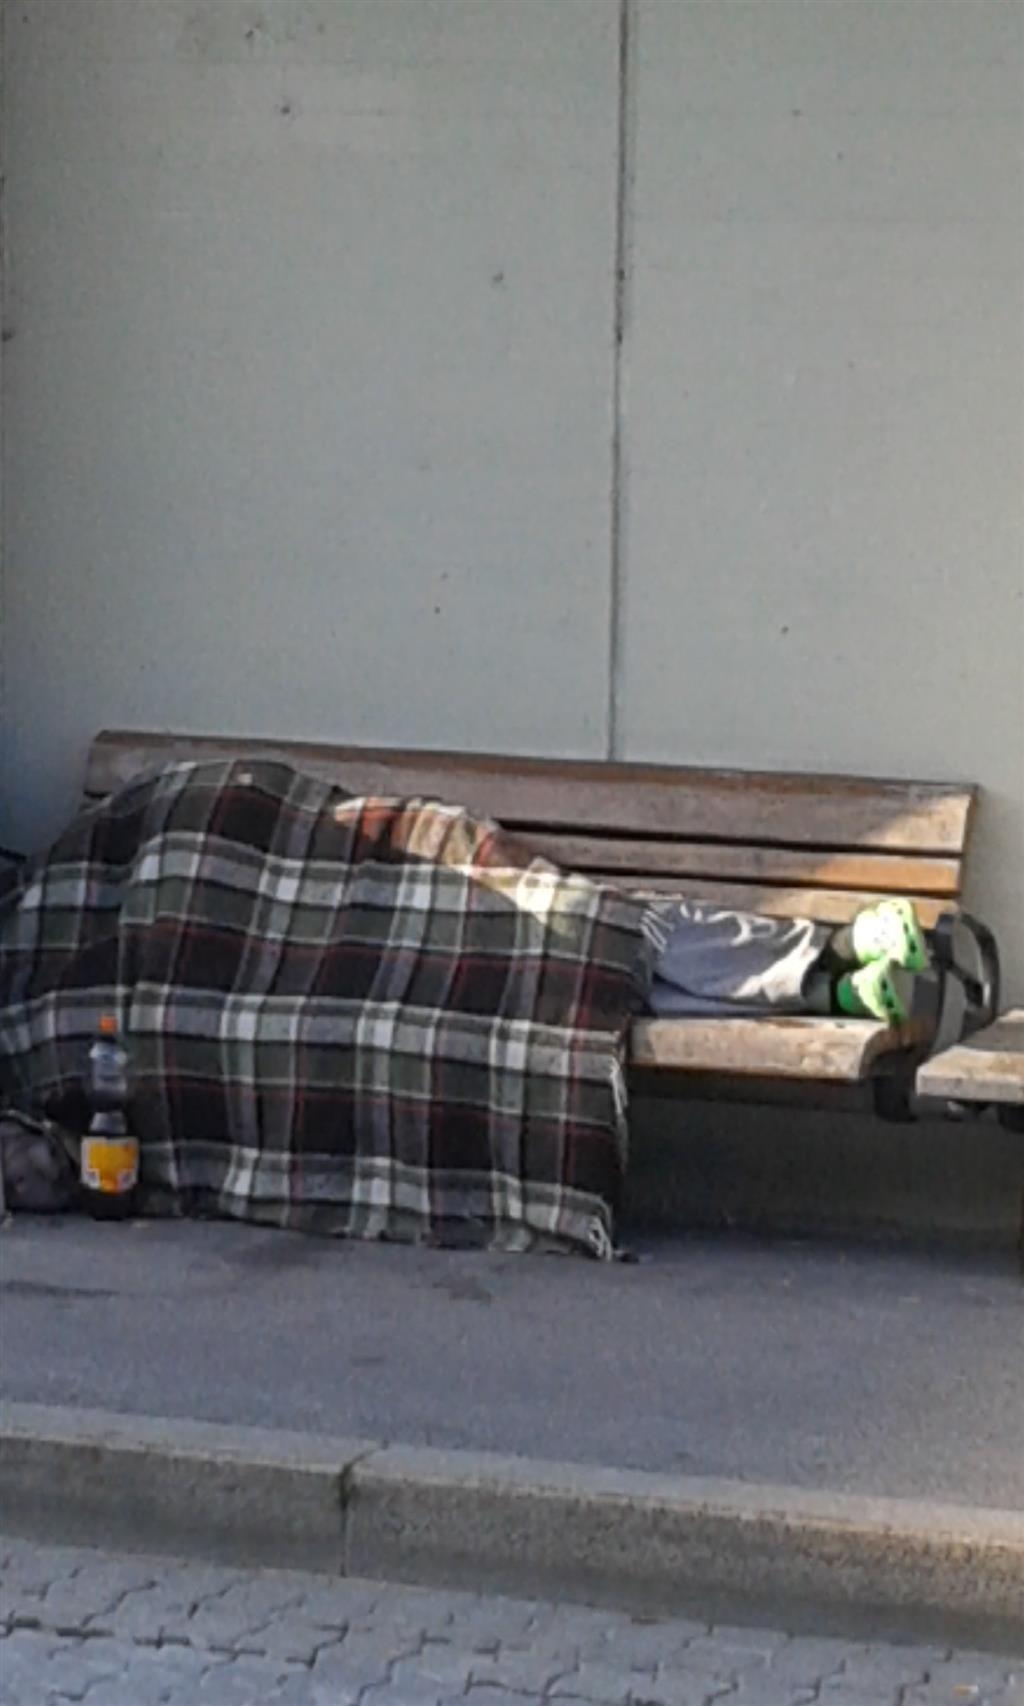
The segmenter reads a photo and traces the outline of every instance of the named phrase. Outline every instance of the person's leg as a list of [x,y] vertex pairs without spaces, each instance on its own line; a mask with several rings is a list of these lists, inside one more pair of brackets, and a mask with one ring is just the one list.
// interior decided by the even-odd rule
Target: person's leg
[[652,1012],[661,1016],[764,1016],[768,1014],[836,1013],[900,1023],[912,1010],[914,976],[928,968],[928,950],[911,902],[896,898],[862,910],[849,925],[836,928],[804,919],[777,919],[696,901],[676,901],[664,913],[665,941],[655,966],[650,1002]]
[[667,913],[668,939],[656,962],[651,995],[651,1011],[662,1016],[764,1016],[770,1013],[828,1012],[830,1008],[830,979],[822,970],[822,958],[833,935],[831,927],[806,920],[779,919],[727,909],[710,902],[679,901]]

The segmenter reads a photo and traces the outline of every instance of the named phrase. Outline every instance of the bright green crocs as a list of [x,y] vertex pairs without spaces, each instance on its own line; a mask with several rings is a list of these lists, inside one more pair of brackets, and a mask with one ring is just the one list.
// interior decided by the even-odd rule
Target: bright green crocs
[[852,951],[856,964],[865,967],[882,960],[891,960],[897,966],[912,972],[922,972],[928,969],[930,962],[929,950],[912,902],[905,898],[890,898],[857,912],[850,928]]
[[887,957],[839,977],[835,987],[835,1000],[839,1011],[851,1017],[872,1018],[893,1026],[905,1023],[911,1017],[914,974]]

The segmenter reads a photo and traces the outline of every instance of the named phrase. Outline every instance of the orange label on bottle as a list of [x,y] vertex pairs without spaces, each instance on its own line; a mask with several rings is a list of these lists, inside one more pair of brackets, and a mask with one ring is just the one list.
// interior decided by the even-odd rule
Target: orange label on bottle
[[131,1190],[138,1180],[139,1152],[138,1140],[131,1138],[112,1138],[87,1136],[82,1139],[81,1156],[81,1182],[88,1187],[104,1193],[119,1194]]

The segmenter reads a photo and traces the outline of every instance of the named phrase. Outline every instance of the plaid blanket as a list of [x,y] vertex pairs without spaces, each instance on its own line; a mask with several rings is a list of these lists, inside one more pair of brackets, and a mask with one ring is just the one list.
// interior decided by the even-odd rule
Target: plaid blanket
[[49,852],[9,879],[0,906],[0,1101],[84,1128],[87,1050],[102,1012],[117,1012],[132,1062],[131,1120],[141,1142],[143,1203],[147,1211],[212,1213],[362,1238],[411,1238],[517,1247],[546,1242],[609,1256],[626,1155],[623,1041],[630,1016],[644,1004],[653,922],[642,904],[542,861],[495,826],[453,806],[423,799],[359,798],[273,760],[177,764],[138,781],[77,818]]

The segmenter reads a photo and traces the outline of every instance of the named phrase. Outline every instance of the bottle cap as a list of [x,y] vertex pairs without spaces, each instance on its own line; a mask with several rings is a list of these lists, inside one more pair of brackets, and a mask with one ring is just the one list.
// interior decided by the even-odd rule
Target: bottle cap
[[109,1014],[102,1014],[99,1020],[98,1027],[100,1034],[105,1035],[116,1035],[118,1027],[116,1016]]

